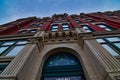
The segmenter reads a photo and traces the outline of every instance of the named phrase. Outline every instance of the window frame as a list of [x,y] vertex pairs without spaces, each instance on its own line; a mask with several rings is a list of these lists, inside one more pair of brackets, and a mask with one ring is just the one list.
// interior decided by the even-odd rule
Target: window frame
[[[82,29],[86,32],[89,32],[86,30],[90,30],[90,32],[94,32],[94,30],[89,27],[91,26],[87,25],[81,25]],[[87,27],[89,29],[84,29],[84,27]]]
[[[24,39],[25,40],[21,39],[23,40],[19,39],[21,40],[11,40],[1,41],[2,43],[1,42],[0,47],[9,47],[3,51],[0,55],[1,56],[7,56],[5,55],[9,54],[10,50],[11,52],[12,50],[13,49],[17,46],[25,46],[27,42],[28,41]],[[6,42],[10,42],[8,41],[14,41],[14,44],[10,44],[12,45],[8,44],[10,45],[2,45]],[[17,44],[18,42],[22,42],[20,41],[26,41],[25,43],[21,43]],[[18,51],[17,55],[19,53]]]
[[[117,36],[113,36],[111,37],[107,37],[97,38],[96,41],[102,45],[105,44],[107,45],[117,53],[118,55],[115,56],[120,56],[120,48],[113,43],[120,43],[120,40],[118,41],[110,41],[106,38],[113,38]],[[106,42],[101,42],[97,41],[97,39],[101,39],[105,41]],[[112,55],[112,53],[111,53],[106,49],[111,55]],[[116,37],[120,39],[120,37],[118,37],[120,36]],[[113,55],[113,56],[114,56],[115,55]]]
[[62,26],[62,30],[66,31],[71,29],[70,28],[70,27],[68,23],[63,23]]
[[[51,31],[54,31],[52,32],[57,31],[58,31],[58,27],[59,27],[58,24],[55,24],[51,25]],[[53,27],[58,26],[56,28]]]
[[[116,28],[112,28],[114,27],[108,25],[104,23],[96,23],[98,24],[94,24],[96,25],[101,28],[102,28],[107,31],[109,31],[116,30]],[[99,26],[101,25],[105,27],[103,27]]]

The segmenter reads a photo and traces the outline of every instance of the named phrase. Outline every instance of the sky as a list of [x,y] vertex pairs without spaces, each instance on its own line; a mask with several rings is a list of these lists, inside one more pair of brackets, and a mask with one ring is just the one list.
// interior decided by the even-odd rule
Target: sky
[[79,14],[83,12],[86,13],[96,12],[101,11],[99,12],[109,11],[120,10],[120,0],[0,0],[0,24],[2,24],[10,22],[20,18],[33,17],[31,16],[42,17],[48,17],[53,15],[54,14],[60,14],[64,13],[73,14]]

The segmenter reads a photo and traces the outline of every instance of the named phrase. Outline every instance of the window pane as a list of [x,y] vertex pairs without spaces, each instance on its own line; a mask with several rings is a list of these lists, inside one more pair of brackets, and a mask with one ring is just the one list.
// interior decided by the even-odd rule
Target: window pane
[[116,52],[110,47],[106,44],[102,44],[102,45],[108,52],[114,56],[118,56],[119,54]]
[[26,41],[19,41],[15,44],[26,44],[28,42]]
[[105,28],[108,27],[103,24],[97,24],[98,26],[102,28]]
[[28,32],[33,33],[34,33],[38,30],[35,29],[33,29]]
[[59,28],[57,27],[59,26],[56,25],[52,26],[52,28]]
[[83,29],[89,29],[87,25],[86,27],[84,24]]
[[18,32],[18,34],[22,34],[27,33],[27,30],[22,30]]
[[5,42],[1,45],[12,45],[16,42],[14,41],[8,41],[10,42]]
[[58,31],[58,29],[52,29],[52,31]]
[[0,66],[0,75],[2,73],[4,69],[8,66],[9,63],[1,63]]
[[38,25],[36,26],[40,27],[44,24],[38,23]]
[[1,54],[6,50],[7,50],[9,46],[4,46],[6,47],[0,47],[0,54]]
[[0,42],[1,45],[3,42]]
[[67,25],[68,24],[61,26],[64,28],[70,27]]
[[69,28],[63,28],[63,30],[69,30]]
[[113,31],[111,29],[107,28],[105,28],[105,30],[109,31]]
[[59,54],[61,55],[53,56],[51,57],[47,64],[47,66],[58,66],[71,65],[77,65],[78,63],[75,58],[69,55]]
[[97,42],[102,43],[103,42],[107,42],[102,39],[97,39],[96,38]]
[[93,32],[90,30],[84,30],[87,32]]
[[24,47],[25,46],[16,46],[5,56],[16,56]]
[[78,20],[74,20],[78,23],[81,21]]
[[95,20],[89,19],[86,20],[89,22],[93,22]]
[[114,44],[118,47],[120,48],[120,43],[112,43]]
[[111,42],[116,41],[120,41],[120,38],[116,37],[110,37],[105,39],[109,40]]

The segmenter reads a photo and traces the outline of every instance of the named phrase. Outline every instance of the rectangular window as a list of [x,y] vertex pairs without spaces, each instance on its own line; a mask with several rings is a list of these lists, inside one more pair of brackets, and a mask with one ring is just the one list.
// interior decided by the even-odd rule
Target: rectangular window
[[118,37],[110,37],[106,38],[106,39],[111,42],[120,41],[120,38]]
[[2,73],[4,69],[8,66],[9,63],[0,63],[0,75]]
[[28,30],[21,30],[17,33],[19,34],[23,34],[27,33]]
[[17,44],[26,44],[28,42],[25,40],[20,40],[22,41],[17,41],[16,45]]
[[91,19],[87,19],[88,22],[93,22],[95,21]]
[[5,42],[1,45],[12,45],[16,42],[14,41],[7,41],[9,42]]
[[37,29],[33,29],[29,30],[29,33],[36,33],[37,31]]
[[22,51],[22,49],[25,45],[27,42],[26,40],[14,40],[10,41],[1,41],[2,43],[0,45],[0,55],[2,56],[6,56],[4,55],[9,56],[13,56],[17,55],[20,51],[21,49]]
[[0,55],[4,52],[10,47],[8,46],[1,46],[0,49]]
[[111,31],[116,29],[114,28],[112,28],[112,27],[105,24],[95,24],[98,26],[105,29],[107,31]]
[[20,46],[16,46],[5,56],[16,56],[24,47],[24,45]]
[[110,47],[106,44],[102,44],[102,45],[108,52],[114,56],[118,56],[119,54],[116,52]]
[[87,32],[92,32],[93,30],[87,25],[82,25],[82,28]]
[[120,42],[118,43],[112,43],[119,48],[120,48]]
[[37,23],[37,26],[40,27],[44,24],[41,23]]
[[29,27],[36,27],[38,25],[36,23],[32,23]]
[[80,21],[79,20],[75,20],[76,23],[80,23]]
[[62,24],[63,31],[64,30],[70,30],[70,28],[68,24]]
[[95,40],[100,43],[108,52],[114,56],[118,56],[120,53],[120,38],[118,37],[108,37],[104,38],[99,38]]
[[52,31],[58,31],[58,25],[52,25],[51,30]]

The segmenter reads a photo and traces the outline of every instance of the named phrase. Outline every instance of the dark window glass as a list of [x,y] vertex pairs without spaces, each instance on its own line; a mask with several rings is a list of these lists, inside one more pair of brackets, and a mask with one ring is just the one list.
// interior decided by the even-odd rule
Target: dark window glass
[[0,75],[2,73],[4,69],[8,66],[9,63],[0,63]]
[[33,33],[37,32],[37,29],[33,29],[29,30],[29,33]]
[[44,24],[41,23],[38,23],[37,26],[40,27]]
[[91,19],[87,19],[88,22],[93,22],[95,21]]
[[77,65],[78,63],[75,58],[71,57],[73,56],[63,55],[59,55],[51,57],[49,63],[48,61],[47,66],[58,66],[71,65]]
[[35,27],[36,25],[37,24],[33,23],[29,26],[31,27]]
[[22,30],[18,32],[18,34],[22,34],[27,33],[27,30]]
[[80,23],[80,21],[79,20],[75,20],[75,22]]
[[66,79],[73,80],[86,80],[84,74],[83,69],[82,71],[82,67],[77,58],[73,55],[69,53],[63,52],[59,53],[58,53],[49,57],[47,61],[46,61],[44,65],[42,75],[42,79],[40,80],[68,80]]

